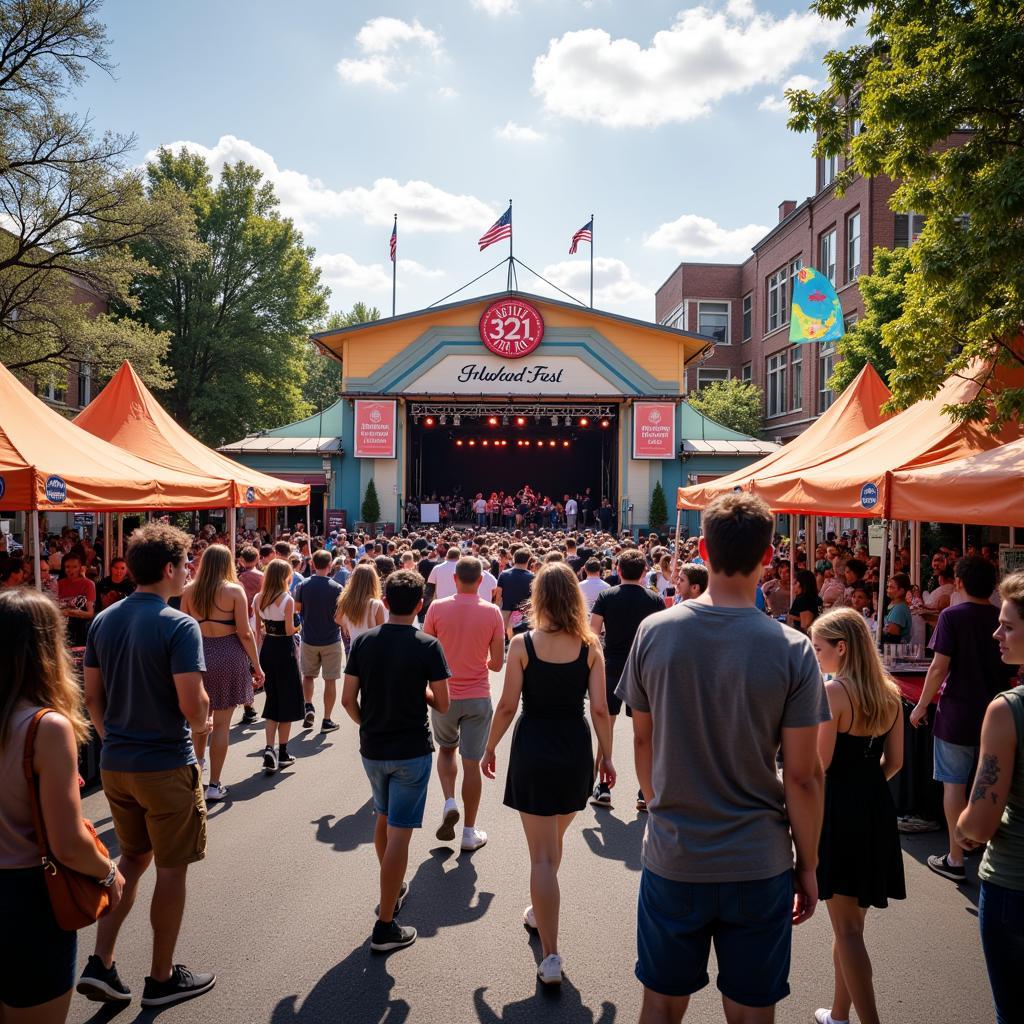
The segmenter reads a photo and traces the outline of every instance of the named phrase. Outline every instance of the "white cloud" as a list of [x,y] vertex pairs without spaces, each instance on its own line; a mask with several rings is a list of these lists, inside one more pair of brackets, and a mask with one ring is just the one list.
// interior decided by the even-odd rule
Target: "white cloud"
[[516,0],[472,0],[472,6],[493,16],[499,16],[505,14],[517,13],[518,7]]
[[813,89],[818,85],[818,81],[808,75],[798,74],[785,81],[782,86],[782,95],[769,94],[765,96],[759,105],[758,109],[776,113],[789,113],[789,105],[784,93],[788,90]]
[[749,256],[752,246],[769,231],[767,226],[752,224],[732,229],[723,228],[711,219],[693,214],[684,214],[674,221],[661,224],[645,241],[645,245],[651,248],[674,250],[680,257],[698,260],[741,260]]
[[[342,253],[328,254],[317,254],[315,262],[321,269],[321,279],[333,289],[362,292],[382,292],[392,289],[392,269],[390,263],[361,264],[348,254]],[[425,280],[437,279],[446,276],[443,270],[428,268],[413,260],[398,259],[398,278],[413,277]]]
[[[412,180],[402,183],[392,178],[379,178],[370,185],[337,190],[328,187],[320,180],[298,171],[280,168],[272,156],[252,143],[230,135],[223,135],[212,149],[191,141],[180,141],[167,144],[174,152],[183,147],[205,157],[215,180],[225,163],[242,160],[257,167],[274,186],[284,215],[291,217],[303,231],[315,232],[318,223],[324,219],[355,215],[370,225],[391,226],[393,214],[398,213],[400,231],[458,232],[464,230],[482,231],[497,215],[492,207],[472,195],[453,194],[425,181]],[[154,149],[145,155],[147,163],[156,156]]]
[[345,58],[338,62],[336,69],[341,79],[354,84],[370,84],[386,90],[396,90],[405,84],[403,76],[413,67],[415,50],[423,50],[436,59],[443,55],[442,39],[436,32],[423,26],[418,20],[408,22],[392,17],[378,17],[367,21],[356,35],[356,44],[365,56],[357,58]]
[[438,89],[438,96],[444,99],[451,99],[456,98],[460,95],[457,90],[449,86],[443,86]]
[[649,127],[692,120],[709,113],[718,100],[758,85],[780,81],[793,66],[814,55],[822,44],[833,44],[846,29],[809,13],[792,12],[781,20],[769,13],[757,13],[750,0],[732,0],[724,11],[700,6],[681,11],[670,28],[656,33],[647,49],[629,38],[614,39],[601,28],[568,32],[550,42],[547,53],[535,59],[533,70],[533,90],[549,113],[581,121],[602,123],[612,127]]
[[544,134],[527,125],[522,125],[510,120],[501,128],[496,130],[497,136],[507,141],[530,142],[544,141]]
[[[643,302],[653,306],[653,290],[633,278],[631,270],[623,261],[616,258],[598,256],[594,258],[594,286],[595,306],[604,308],[624,306]],[[590,265],[589,260],[584,258],[564,261],[546,266],[542,275],[561,288],[585,301],[589,298]],[[539,284],[538,289],[545,290]]]

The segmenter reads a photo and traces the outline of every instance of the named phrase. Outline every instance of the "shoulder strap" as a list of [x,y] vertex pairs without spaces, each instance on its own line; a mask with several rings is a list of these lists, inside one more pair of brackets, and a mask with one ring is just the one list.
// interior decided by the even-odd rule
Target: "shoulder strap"
[[849,733],[853,725],[856,720],[856,707],[845,685],[837,675],[834,679],[841,687],[846,695],[851,707],[851,717],[850,728],[844,732]]
[[524,638],[529,660],[530,659],[536,659],[536,654],[532,637],[532,630],[525,632]]
[[23,770],[28,787],[34,827],[38,849],[44,863],[49,861],[49,846],[42,814],[33,763],[35,738],[41,719],[53,709],[44,708],[37,711],[29,725],[25,741],[23,759]]

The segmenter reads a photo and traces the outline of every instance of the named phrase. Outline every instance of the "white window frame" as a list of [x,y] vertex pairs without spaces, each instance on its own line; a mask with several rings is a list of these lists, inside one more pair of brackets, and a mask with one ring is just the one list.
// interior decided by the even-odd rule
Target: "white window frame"
[[838,155],[834,155],[822,157],[822,189],[834,183],[838,170]]
[[661,325],[672,328],[685,329],[686,300],[683,300],[665,317],[661,320]]
[[743,383],[752,383],[752,362],[746,362],[741,368],[741,373],[740,378]]
[[766,358],[766,409],[768,418],[786,415],[789,411],[786,406],[787,349]]
[[87,363],[79,363],[78,370],[78,403],[79,407],[83,408],[88,405],[91,400],[91,387],[92,383],[91,372],[91,364]]
[[[702,307],[710,305],[725,307],[726,324],[725,325],[725,339],[721,341],[716,340],[716,345],[731,345],[731,303],[727,300],[697,300],[697,333],[703,334],[701,320],[701,315]],[[719,312],[714,315],[720,315]]]
[[[788,312],[787,289],[789,270],[787,263],[766,278],[766,302],[765,335],[784,326],[788,323]],[[775,317],[772,313],[772,303],[773,297],[777,303]]]
[[837,229],[833,227],[829,230],[822,233],[819,239],[819,270],[830,282],[834,287],[836,283],[837,237]]
[[803,349],[797,344],[791,348],[789,361],[790,369],[791,392],[790,411],[796,411],[802,410],[803,359]]
[[849,213],[846,219],[846,282],[850,283],[857,280],[861,274],[862,263],[861,258],[861,213],[858,209]]
[[749,292],[742,298],[742,343],[750,341],[752,337],[753,327],[753,292]]
[[[696,392],[700,393],[704,387],[710,384],[731,379],[731,372],[728,368],[714,367],[697,367]],[[714,374],[714,376],[704,379],[704,374]]]
[[834,392],[828,387],[828,380],[834,371],[836,348],[834,341],[822,342],[818,352],[818,366],[817,413],[821,415],[829,409],[835,398]]

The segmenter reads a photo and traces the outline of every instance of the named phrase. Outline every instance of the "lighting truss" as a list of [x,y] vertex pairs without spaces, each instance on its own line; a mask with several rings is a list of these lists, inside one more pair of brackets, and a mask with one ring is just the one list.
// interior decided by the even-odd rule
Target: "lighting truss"
[[500,417],[517,416],[549,419],[561,415],[568,426],[583,416],[594,422],[606,418],[613,421],[617,416],[618,405],[601,403],[543,403],[515,404],[490,402],[474,403],[409,402],[410,416],[417,421],[425,417],[434,417],[437,422],[441,422],[441,417],[450,417],[453,424],[460,425],[462,417],[466,417],[487,420],[490,416]]

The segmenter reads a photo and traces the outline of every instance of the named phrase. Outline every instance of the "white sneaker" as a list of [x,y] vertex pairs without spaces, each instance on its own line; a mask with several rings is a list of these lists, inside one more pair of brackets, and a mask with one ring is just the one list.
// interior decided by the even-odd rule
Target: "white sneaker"
[[563,978],[562,961],[561,957],[557,954],[551,954],[542,961],[537,970],[537,975],[540,981],[546,985],[556,985],[561,984]]
[[523,923],[525,927],[536,932],[538,928],[536,917],[532,905],[526,907],[523,913]]
[[815,1011],[814,1016],[816,1024],[849,1024],[849,1020],[837,1020],[832,1017],[828,1008],[820,1008]]
[[486,845],[488,838],[487,833],[475,827],[471,828],[464,828],[461,843],[461,849],[464,851],[474,851]]
[[455,839],[455,825],[461,816],[456,802],[453,798],[445,802],[443,813],[442,822],[436,832],[436,839],[443,841],[450,841]]
[[226,797],[228,790],[224,785],[220,784],[215,785],[211,784],[206,787],[205,794],[205,799],[207,803],[219,801]]

